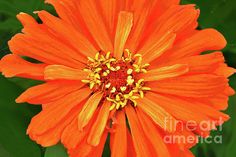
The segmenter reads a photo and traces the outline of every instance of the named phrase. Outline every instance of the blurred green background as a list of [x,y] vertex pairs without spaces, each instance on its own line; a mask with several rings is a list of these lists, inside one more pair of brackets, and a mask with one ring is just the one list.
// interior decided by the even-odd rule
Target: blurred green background
[[[0,76],[0,157],[67,157],[64,148],[60,145],[45,149],[32,142],[25,134],[26,129],[31,117],[40,111],[40,107],[26,104],[15,104],[14,99],[23,91],[29,87],[38,83],[31,80],[25,80],[17,78],[11,79],[6,79]],[[198,5],[196,6],[201,9],[201,15],[199,21],[200,24],[199,29],[210,28],[208,27],[215,28],[224,34],[228,42],[228,46],[223,51],[227,63],[231,66],[236,68],[236,0],[182,0],[183,4],[193,3]],[[52,7],[44,4],[42,0],[0,0],[0,58],[6,54],[10,53],[6,42],[15,34],[21,30],[21,26],[15,16],[20,12],[26,12],[33,15],[33,11],[37,10],[46,9],[53,13],[55,13]],[[192,150],[197,157],[236,157],[236,104],[236,95],[230,98],[228,110],[226,112],[231,116],[231,120],[224,124],[222,133],[215,131],[211,133],[214,135],[223,135],[223,144],[200,144],[193,148]],[[232,76],[230,79],[230,83],[236,90],[236,76]],[[107,144],[104,153],[104,157],[109,157],[109,152]]]

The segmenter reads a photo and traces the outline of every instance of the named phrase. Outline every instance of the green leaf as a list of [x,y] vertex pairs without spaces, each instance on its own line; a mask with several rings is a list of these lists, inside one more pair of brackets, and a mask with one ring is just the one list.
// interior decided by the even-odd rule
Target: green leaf
[[103,157],[110,157],[111,155],[109,141],[110,143],[110,135],[108,135],[107,140],[104,147],[103,153]]
[[2,22],[1,22],[0,26],[0,30],[7,30],[5,29],[12,30],[20,30],[21,27],[20,22],[19,22],[16,20],[12,18],[10,18],[6,20]]
[[8,79],[9,81],[14,83],[15,84],[25,90],[29,88],[43,83],[42,81],[36,81],[36,80],[21,78],[17,78],[18,77],[14,78],[10,78]]
[[0,13],[4,13],[10,15],[10,16],[14,16],[15,14],[15,9],[13,5],[12,5],[7,1],[0,1]]
[[1,96],[0,99],[0,119],[1,123],[0,128],[0,157],[41,157],[41,150],[39,146],[37,144],[30,140],[26,133],[27,126],[29,122],[33,115],[37,112],[33,111],[29,105],[23,104],[16,104],[14,101],[17,96],[22,92],[22,89],[1,76],[0,77]]
[[58,145],[50,147],[47,148],[45,154],[45,156],[43,157],[68,157],[68,156],[64,147],[62,146],[64,145],[59,144]]

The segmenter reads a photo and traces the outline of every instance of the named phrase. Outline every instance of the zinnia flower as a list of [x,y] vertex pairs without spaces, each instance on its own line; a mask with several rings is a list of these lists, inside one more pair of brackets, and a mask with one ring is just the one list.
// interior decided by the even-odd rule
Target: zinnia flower
[[[194,136],[198,134],[205,137],[210,133],[210,130],[223,123],[217,123],[206,130],[201,129],[200,122],[208,120],[214,122],[220,118],[224,121],[228,120],[229,116],[219,111],[227,109],[228,97],[235,92],[229,87],[227,78],[236,71],[224,64],[224,58],[221,51],[201,54],[206,51],[221,50],[226,44],[224,37],[217,31],[213,29],[197,30],[199,11],[194,5],[179,5],[179,0],[46,0],[55,7],[59,17],[54,16],[45,11],[36,11],[42,23],[39,23],[30,16],[24,13],[17,15],[24,27],[21,33],[14,36],[9,42],[9,46],[12,53],[2,58],[0,65],[2,73],[7,77],[21,77],[44,81],[44,83],[28,89],[16,99],[17,103],[27,102],[33,104],[42,104],[42,111],[32,119],[27,131],[31,139],[45,147],[54,145],[60,142],[66,147],[71,157],[98,157],[102,155],[104,145],[109,134],[111,157],[182,157],[193,156],[189,149],[197,142],[189,143],[180,142],[176,143],[167,143],[162,139],[168,135]],[[197,121],[197,129],[193,131],[174,127],[175,121],[181,121],[184,125],[190,120]],[[32,58],[38,61],[37,63],[29,62],[25,57]]]

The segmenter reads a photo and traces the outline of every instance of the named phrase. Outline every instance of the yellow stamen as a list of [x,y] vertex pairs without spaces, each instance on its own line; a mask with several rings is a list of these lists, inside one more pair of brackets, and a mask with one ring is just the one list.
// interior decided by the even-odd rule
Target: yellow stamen
[[[144,87],[145,83],[144,79],[137,80],[136,74],[141,73],[147,73],[147,68],[151,65],[147,64],[143,64],[142,54],[137,54],[133,55],[128,49],[125,49],[121,60],[117,60],[116,58],[112,57],[111,52],[107,52],[106,54],[100,53],[96,53],[95,58],[88,57],[88,63],[87,67],[83,69],[88,75],[87,79],[81,80],[84,83],[88,84],[89,88],[96,90],[94,91],[100,90],[104,91],[104,95],[107,101],[111,102],[110,110],[115,110],[121,109],[128,104],[135,106],[137,106],[137,99],[144,97],[145,93],[152,89],[148,87]],[[122,73],[120,78],[119,77],[116,83],[116,76],[120,76],[120,72],[121,74],[123,69],[129,67],[125,72],[124,77]],[[120,62],[124,62],[128,66],[124,66]],[[126,85],[122,86],[122,79]],[[114,82],[109,82],[112,80]],[[113,83],[115,85],[112,87]],[[129,66],[132,65],[132,67]]]
[[101,54],[97,53],[96,52],[95,59],[95,60],[99,60],[99,55]]
[[117,71],[114,67],[110,67],[110,70],[113,71]]
[[104,72],[103,71],[103,76],[108,76],[108,73]]
[[127,85],[132,85],[134,82],[135,81],[132,77],[132,76],[129,75],[127,78]]
[[116,88],[114,87],[113,86],[111,91],[109,92],[114,93],[116,92]]
[[116,71],[120,70],[120,68],[122,67],[118,66],[116,67]]
[[111,108],[110,106],[110,110],[111,112],[114,108],[115,110],[116,104],[114,103],[113,102]]
[[110,88],[111,84],[112,83],[109,83],[105,85],[105,88]]
[[106,63],[107,68],[110,69],[111,67],[110,61],[109,63]]
[[106,55],[106,56],[107,61],[110,57],[111,52],[108,52]]
[[94,62],[96,61],[92,58],[90,57],[89,57],[87,57],[89,61]]
[[95,82],[91,82],[90,85],[90,89],[91,89],[95,86]]
[[80,80],[84,83],[90,83],[90,80]]
[[123,92],[128,88],[124,86],[125,87],[120,87],[121,91]]
[[127,72],[128,75],[132,74],[133,70],[134,69],[128,69]]

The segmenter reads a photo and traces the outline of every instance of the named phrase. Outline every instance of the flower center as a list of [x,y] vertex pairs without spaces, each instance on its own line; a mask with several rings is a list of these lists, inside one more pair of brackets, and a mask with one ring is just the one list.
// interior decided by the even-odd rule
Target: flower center
[[145,91],[150,90],[150,88],[144,86],[145,83],[143,79],[139,79],[138,76],[141,73],[147,73],[147,68],[150,64],[142,64],[142,57],[139,53],[133,56],[131,52],[126,49],[124,53],[122,58],[118,60],[110,55],[110,52],[106,53],[97,53],[95,57],[93,58],[88,57],[88,62],[87,66],[84,70],[88,73],[88,79],[81,81],[87,83],[94,92],[98,91],[102,91],[104,93],[103,97],[108,100],[112,102],[112,107],[111,105],[110,110],[117,109],[117,110],[124,107],[128,104],[137,105],[136,99],[143,98]]

